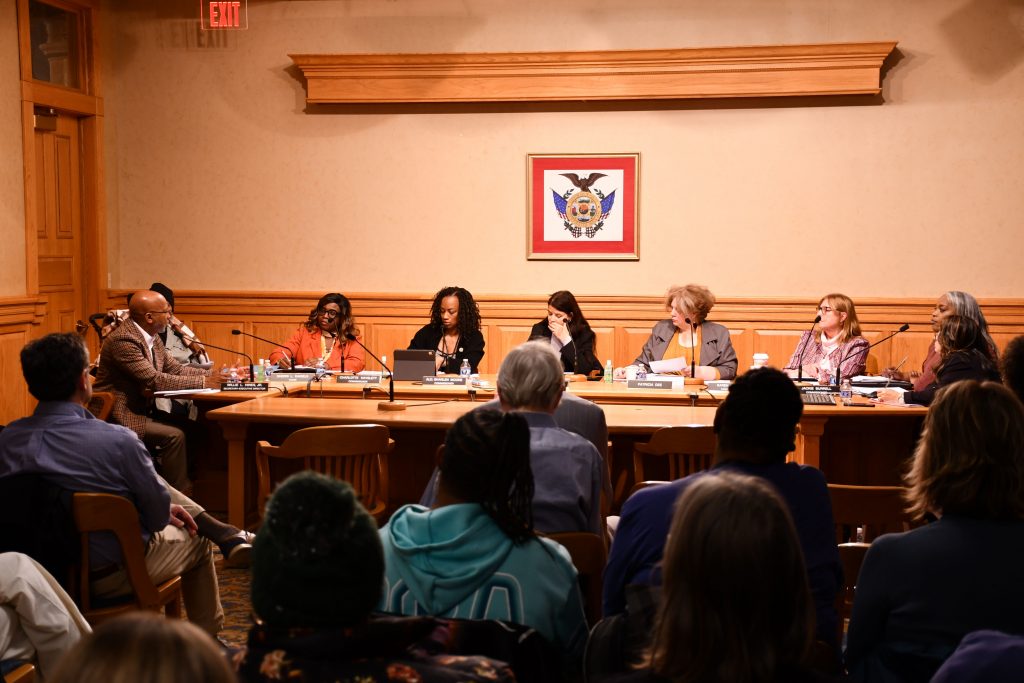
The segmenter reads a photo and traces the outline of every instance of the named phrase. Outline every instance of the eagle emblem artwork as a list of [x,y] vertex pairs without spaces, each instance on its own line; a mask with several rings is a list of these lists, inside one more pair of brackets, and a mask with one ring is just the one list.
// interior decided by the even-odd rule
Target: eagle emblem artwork
[[575,173],[564,173],[558,174],[569,180],[576,189],[569,189],[560,194],[552,188],[552,199],[556,210],[563,221],[563,226],[575,238],[579,238],[583,235],[592,239],[604,225],[615,204],[615,189],[606,195],[600,188],[591,189],[595,182],[608,176],[604,173],[594,172],[582,179]]
[[531,154],[527,156],[528,177],[527,188],[529,218],[527,228],[527,259],[592,260],[637,260],[639,239],[637,223],[638,154],[588,154],[566,155]]

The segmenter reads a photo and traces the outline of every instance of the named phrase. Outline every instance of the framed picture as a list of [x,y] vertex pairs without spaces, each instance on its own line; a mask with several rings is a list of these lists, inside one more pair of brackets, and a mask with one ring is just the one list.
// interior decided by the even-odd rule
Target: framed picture
[[585,154],[563,155],[532,154],[527,157],[528,197],[527,258],[531,260],[639,260],[639,248],[637,196],[639,167],[639,154]]

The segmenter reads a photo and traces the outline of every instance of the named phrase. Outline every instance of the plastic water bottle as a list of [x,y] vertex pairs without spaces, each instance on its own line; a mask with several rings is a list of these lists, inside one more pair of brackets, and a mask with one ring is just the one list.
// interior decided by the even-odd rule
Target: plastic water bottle
[[460,376],[464,379],[467,386],[469,386],[471,379],[471,367],[468,359],[463,358],[461,363],[460,370]]
[[614,370],[612,360],[608,359],[605,364],[604,370],[603,381],[606,383],[612,383]]
[[255,372],[255,376],[252,381],[260,383],[267,381],[265,362],[265,359],[259,359],[259,363],[254,368]]
[[851,379],[843,378],[840,387],[840,396],[843,405],[853,405],[853,395]]

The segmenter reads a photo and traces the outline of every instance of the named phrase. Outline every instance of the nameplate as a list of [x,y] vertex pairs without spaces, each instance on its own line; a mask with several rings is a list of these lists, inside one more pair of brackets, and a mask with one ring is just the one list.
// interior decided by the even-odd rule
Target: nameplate
[[352,375],[336,375],[335,378],[336,383],[343,384],[363,384],[376,383],[379,381],[379,377]]
[[459,376],[423,376],[423,385],[434,385],[445,386],[466,385],[466,378]]
[[301,373],[275,372],[268,376],[268,381],[289,382],[306,382],[312,378],[315,379],[315,373]]
[[673,380],[627,380],[627,388],[666,390],[671,390],[673,387]]
[[711,391],[728,391],[731,384],[731,380],[707,380],[705,383],[708,390]]
[[838,393],[838,387],[831,385],[817,385],[813,386],[808,386],[800,387],[800,391],[803,393]]
[[270,385],[266,382],[227,381],[221,384],[221,391],[261,392],[267,392]]

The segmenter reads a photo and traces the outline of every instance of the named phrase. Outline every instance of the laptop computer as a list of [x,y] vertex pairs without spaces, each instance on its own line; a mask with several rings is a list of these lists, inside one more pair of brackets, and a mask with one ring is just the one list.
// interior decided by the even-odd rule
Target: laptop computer
[[416,350],[396,349],[393,354],[394,364],[394,379],[401,381],[419,381],[425,376],[431,376],[436,374],[435,356],[436,352],[432,350]]

